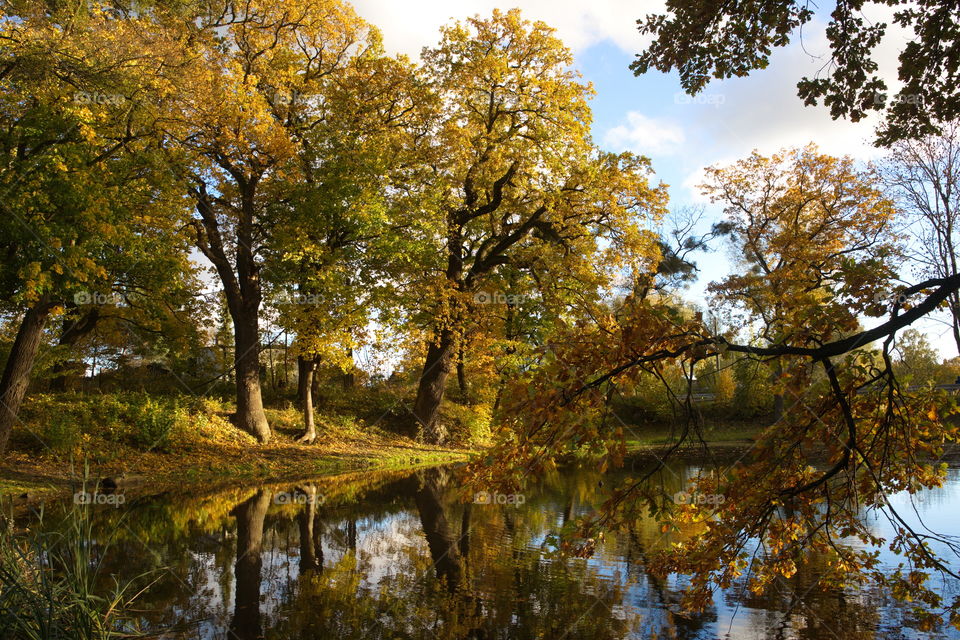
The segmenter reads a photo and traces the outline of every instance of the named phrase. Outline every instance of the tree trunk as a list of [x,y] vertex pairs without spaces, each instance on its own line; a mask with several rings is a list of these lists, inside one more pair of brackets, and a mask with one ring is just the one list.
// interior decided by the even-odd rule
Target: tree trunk
[[354,388],[356,383],[356,379],[353,362],[353,349],[351,348],[347,350],[347,354],[351,362],[351,369],[343,374],[341,381],[342,387],[345,390],[349,390]]
[[232,513],[237,519],[237,557],[235,567],[236,586],[235,595],[235,611],[230,625],[231,637],[241,640],[253,640],[262,638],[260,603],[260,589],[262,560],[261,556],[264,524],[265,517],[270,503],[270,495],[268,491],[260,490],[257,494],[235,508]]
[[[71,350],[81,338],[91,332],[96,326],[100,318],[100,307],[92,306],[87,309],[77,318],[63,317],[62,328],[58,343],[59,347]],[[74,362],[70,360],[55,363],[52,368],[52,377],[50,383],[50,390],[56,392],[65,392],[67,388],[67,380],[71,371],[75,369]]]
[[462,339],[457,354],[457,362],[456,366],[458,386],[459,391],[462,399],[467,400],[467,386],[465,370],[465,361],[463,340]]
[[445,438],[445,431],[438,423],[439,408],[443,399],[448,378],[453,366],[455,341],[453,331],[449,329],[443,329],[438,340],[429,345],[422,375],[419,382],[418,391],[413,412],[419,423],[422,438],[431,444],[441,444]]
[[241,205],[236,225],[235,252],[234,261],[228,258],[220,222],[212,200],[203,184],[195,191],[197,211],[201,219],[195,227],[197,233],[196,246],[213,263],[223,285],[228,309],[234,325],[235,354],[234,358],[237,400],[237,412],[234,418],[237,427],[251,434],[262,444],[270,440],[270,428],[263,409],[260,380],[259,351],[259,313],[262,296],[260,269],[254,248],[257,188],[259,175],[238,180],[241,191]]
[[297,358],[297,366],[298,376],[296,400],[297,407],[302,410],[304,409],[304,402],[307,395],[307,391],[306,387],[312,382],[312,375],[308,379],[307,369],[311,361],[300,355]]
[[313,359],[313,373],[311,385],[311,394],[314,405],[318,405],[321,401],[320,388],[320,377],[317,373],[321,361],[319,355]]
[[314,359],[303,360],[303,365],[300,371],[302,379],[299,385],[303,395],[301,399],[302,409],[304,418],[305,430],[304,434],[297,439],[298,442],[311,443],[316,440],[316,432],[314,420],[314,405],[312,396],[312,392],[314,372],[316,365]]
[[259,324],[257,311],[250,313],[245,310],[234,317],[235,331],[235,359],[237,406],[235,422],[238,427],[254,436],[262,444],[270,441],[270,429],[263,408],[260,379],[259,346]]
[[45,324],[53,304],[45,297],[36,303],[25,313],[9,355],[0,384],[0,454],[6,451],[13,425],[17,420],[18,412],[26,392]]

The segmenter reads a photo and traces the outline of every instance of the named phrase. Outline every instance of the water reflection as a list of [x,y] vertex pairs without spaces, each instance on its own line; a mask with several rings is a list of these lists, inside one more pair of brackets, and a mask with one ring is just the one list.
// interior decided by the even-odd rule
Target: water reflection
[[263,637],[261,624],[260,597],[264,523],[270,502],[270,490],[261,490],[239,505],[231,513],[236,519],[236,530],[237,534],[235,576],[236,583],[235,609],[230,625],[230,635],[238,640],[253,640]]
[[[545,553],[545,541],[566,523],[594,509],[604,499],[601,475],[586,469],[552,474],[526,495],[525,504],[461,504],[456,497],[456,469],[434,469],[409,473],[370,474],[195,495],[180,493],[127,501],[123,508],[96,508],[97,541],[111,533],[116,541],[103,551],[109,572],[131,577],[151,568],[166,568],[143,599],[143,623],[168,639],[421,638],[523,639],[706,638],[766,639],[770,638],[827,639],[959,637],[949,630],[927,635],[912,630],[904,608],[872,587],[825,591],[814,588],[820,560],[815,557],[763,597],[749,592],[741,582],[716,595],[713,608],[697,616],[681,615],[678,604],[684,578],[658,579],[646,570],[648,553],[671,541],[651,519],[638,521],[632,529],[607,536],[591,559],[560,560]],[[958,533],[958,522],[942,515],[959,503],[960,474],[951,472],[948,486],[919,503],[946,533]],[[669,494],[681,489],[683,480],[700,469],[694,462],[675,464],[658,479]],[[958,588],[949,582],[942,589],[949,600]]]

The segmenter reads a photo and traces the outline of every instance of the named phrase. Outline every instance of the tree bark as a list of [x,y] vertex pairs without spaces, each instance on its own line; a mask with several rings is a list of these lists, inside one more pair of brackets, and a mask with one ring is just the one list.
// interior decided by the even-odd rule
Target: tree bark
[[311,392],[312,400],[315,406],[321,402],[320,387],[320,377],[317,372],[321,361],[319,356],[313,358],[313,373],[311,385]]
[[0,385],[0,454],[6,451],[13,425],[17,420],[18,413],[27,389],[45,324],[50,312],[54,305],[48,298],[44,297],[34,304],[25,314],[8,357]]
[[297,356],[297,372],[298,376],[297,381],[296,406],[302,411],[304,408],[304,401],[306,397],[305,385],[307,384],[306,368],[307,364],[307,360],[302,356]]
[[467,398],[467,385],[465,369],[465,360],[463,340],[462,339],[457,352],[457,361],[456,365],[458,388],[461,396],[465,401]]
[[315,441],[316,437],[316,432],[314,418],[314,406],[312,394],[313,380],[316,364],[314,359],[305,359],[301,357],[298,358],[298,366],[300,370],[301,379],[298,383],[299,388],[303,395],[300,399],[304,419],[305,429],[304,434],[297,439],[298,442],[311,443]]
[[259,344],[259,320],[257,311],[241,313],[235,320],[235,341],[236,345],[235,362],[237,401],[237,411],[234,418],[236,426],[252,435],[261,443],[269,442],[271,433],[263,408],[260,379]]
[[438,423],[439,408],[442,402],[454,359],[455,336],[451,329],[443,329],[435,342],[429,345],[423,371],[420,380],[413,412],[419,423],[419,427],[423,439],[432,444],[441,444],[445,438],[445,431]]
[[[60,336],[58,342],[58,346],[68,349],[72,349],[80,339],[91,332],[96,326],[100,318],[100,308],[96,306],[91,306],[82,313],[79,318],[64,317]],[[73,361],[65,360],[54,364],[50,384],[51,391],[62,392],[67,391],[67,381],[70,371],[75,369]]]

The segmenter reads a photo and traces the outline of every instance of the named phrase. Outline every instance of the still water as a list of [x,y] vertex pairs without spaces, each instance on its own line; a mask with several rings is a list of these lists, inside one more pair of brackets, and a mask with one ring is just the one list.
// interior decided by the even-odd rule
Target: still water
[[[911,628],[908,612],[888,595],[872,588],[824,591],[811,587],[817,568],[816,558],[762,598],[737,585],[715,596],[713,607],[700,615],[683,615],[677,606],[684,579],[658,580],[645,570],[645,555],[667,541],[652,520],[628,534],[608,535],[592,558],[559,560],[547,553],[546,539],[566,522],[599,506],[612,479],[588,468],[566,469],[543,479],[523,495],[523,504],[465,504],[456,499],[457,469],[432,469],[409,473],[369,473],[301,482],[210,491],[194,489],[126,500],[122,505],[89,505],[95,523],[93,544],[100,547],[107,573],[129,578],[149,570],[154,583],[139,602],[144,624],[168,639],[343,638],[358,639],[597,639],[642,638],[824,639],[960,637],[950,628],[927,634]],[[914,497],[917,518],[938,533],[960,534],[960,465],[952,463],[946,487]],[[693,460],[673,463],[660,479],[668,491],[676,491],[701,466]],[[960,592],[959,585],[935,578],[947,602]],[[910,512],[908,495],[890,497],[902,513]],[[56,527],[56,516],[46,515],[43,527]],[[872,517],[872,526],[883,533],[884,520]]]

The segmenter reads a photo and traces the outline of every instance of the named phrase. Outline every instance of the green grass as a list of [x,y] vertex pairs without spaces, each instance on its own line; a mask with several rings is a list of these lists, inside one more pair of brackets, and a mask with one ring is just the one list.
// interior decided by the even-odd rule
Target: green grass
[[[742,422],[722,422],[720,423],[709,423],[704,426],[702,436],[707,443],[735,443],[753,440],[762,430],[762,425]],[[628,448],[636,448],[672,444],[680,437],[680,427],[675,427],[672,432],[668,425],[642,425],[640,426],[631,426],[628,432],[627,444]],[[696,434],[690,434],[687,439],[691,442],[697,442]]]
[[44,531],[40,524],[24,532],[15,532],[10,526],[0,533],[0,626],[4,637],[13,640],[105,640],[144,637],[137,625],[134,603],[142,591],[150,582],[150,576],[144,574],[128,582],[118,583],[106,594],[98,593],[94,586],[103,581],[102,545],[96,553],[90,541],[94,539],[87,511],[74,508],[56,530]]

